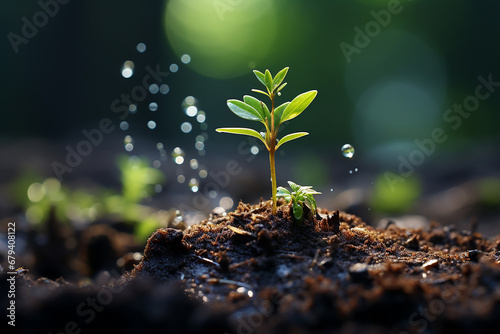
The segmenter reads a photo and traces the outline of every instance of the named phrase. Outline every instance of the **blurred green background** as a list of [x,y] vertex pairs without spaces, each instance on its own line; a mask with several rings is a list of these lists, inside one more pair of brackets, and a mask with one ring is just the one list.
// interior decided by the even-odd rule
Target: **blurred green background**
[[[214,129],[220,126],[253,126],[233,115],[224,104],[228,98],[240,98],[252,88],[261,88],[250,70],[268,68],[274,73],[290,65],[286,87],[281,98],[283,102],[306,90],[318,89],[319,95],[307,111],[288,125],[285,132],[308,131],[310,136],[287,145],[277,162],[279,184],[291,178],[301,184],[310,184],[332,197],[348,189],[366,189],[368,196],[349,193],[340,200],[322,200],[325,206],[343,205],[368,216],[372,207],[379,212],[425,212],[426,203],[415,209],[412,203],[422,195],[445,192],[458,186],[468,195],[467,181],[476,180],[475,189],[483,189],[496,214],[499,205],[500,87],[467,116],[445,120],[446,111],[476,92],[480,76],[500,82],[500,2],[493,0],[470,1],[432,0],[399,1],[341,0],[337,1],[257,0],[81,1],[29,1],[2,0],[0,15],[1,43],[0,118],[1,182],[6,186],[26,169],[36,170],[44,177],[54,177],[52,161],[64,161],[67,145],[74,147],[83,139],[82,130],[98,129],[100,120],[110,118],[116,128],[67,178],[70,182],[117,187],[120,175],[114,161],[119,154],[144,155],[168,176],[162,191],[179,198],[166,200],[161,206],[174,206],[183,201],[192,202],[193,186],[187,184],[195,177],[199,191],[210,180],[198,172],[202,163],[206,165],[205,173],[223,170],[228,160],[235,158],[246,168],[225,190],[232,198],[253,201],[269,195],[267,156],[239,137],[215,134]],[[396,192],[384,176],[387,170],[397,174],[402,158],[408,160],[418,148],[414,141],[428,139],[436,128],[442,128],[447,137],[415,169],[408,182],[398,182]],[[171,73],[156,87],[149,87],[144,99],[134,104],[124,124],[113,110],[112,103],[142,84],[147,66]],[[357,151],[353,159],[343,158],[339,148],[346,143],[352,144]],[[175,147],[183,148],[183,165],[169,159]],[[363,202],[365,210],[357,211],[353,203]],[[1,194],[9,202],[9,192],[5,186]],[[26,22],[37,23],[34,29],[25,28]],[[189,106],[197,107],[191,116],[187,110]]]

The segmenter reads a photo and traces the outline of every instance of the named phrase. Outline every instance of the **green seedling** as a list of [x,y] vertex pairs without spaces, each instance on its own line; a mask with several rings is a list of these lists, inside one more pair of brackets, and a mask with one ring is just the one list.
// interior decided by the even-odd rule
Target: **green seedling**
[[312,195],[322,194],[312,189],[312,186],[301,186],[291,181],[287,181],[292,191],[291,192],[287,189],[282,187],[277,187],[277,196],[285,199],[287,203],[291,203],[294,217],[297,222],[302,222],[304,218],[304,205],[308,207],[314,216],[317,210],[316,202]]
[[289,134],[278,140],[277,136],[280,125],[300,115],[309,105],[313,101],[317,94],[317,90],[312,90],[301,94],[294,98],[291,102],[286,102],[275,108],[275,97],[281,95],[281,90],[285,87],[287,83],[283,81],[287,73],[289,68],[287,67],[277,73],[273,78],[269,70],[266,69],[265,74],[256,70],[253,71],[258,80],[266,87],[266,91],[255,89],[251,91],[266,95],[271,101],[271,109],[263,102],[252,96],[246,95],[243,97],[243,101],[232,99],[228,100],[227,104],[230,110],[239,117],[249,120],[261,122],[265,127],[266,132],[259,133],[255,130],[247,128],[219,128],[215,130],[218,132],[245,135],[254,137],[262,141],[269,153],[272,189],[272,213],[276,214],[277,209],[276,204],[276,184],[275,153],[278,148],[285,143],[298,138],[308,135],[308,132],[298,132]]

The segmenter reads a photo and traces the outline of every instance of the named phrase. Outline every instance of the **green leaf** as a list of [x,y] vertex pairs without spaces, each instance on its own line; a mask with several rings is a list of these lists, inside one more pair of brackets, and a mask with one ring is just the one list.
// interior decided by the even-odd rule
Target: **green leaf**
[[259,121],[264,121],[264,119],[258,111],[256,110],[251,106],[242,101],[236,100],[229,100],[228,99],[227,104],[230,110],[235,114],[240,117],[248,120]]
[[267,144],[260,134],[256,131],[252,129],[244,128],[218,128],[217,127],[216,132],[223,133],[237,134],[251,136],[257,138],[263,142],[266,146],[267,149]]
[[255,92],[263,94],[269,97],[269,94],[261,90],[256,89],[252,89],[253,92]]
[[289,193],[288,189],[282,187],[278,187],[277,190],[277,194],[275,194],[279,197],[283,197],[292,195]]
[[265,75],[261,72],[257,70],[254,70],[253,72],[259,81],[265,86],[266,86],[265,79]]
[[284,111],[281,119],[281,123],[287,121],[296,117],[306,109],[309,104],[313,101],[317,94],[317,90],[313,90],[301,94],[294,98]]
[[314,215],[316,213],[317,209],[316,202],[313,197],[312,194],[306,196],[305,204],[307,205]]
[[288,181],[288,183],[290,186],[292,190],[292,191],[297,192],[300,188],[300,186],[295,183],[291,181]]
[[273,81],[272,76],[269,70],[267,69],[266,68],[265,75],[265,79],[264,77],[265,82],[265,86],[268,88],[269,92],[272,92],[273,86]]
[[303,209],[301,205],[297,203],[293,203],[293,214],[296,220],[300,222],[303,220]]
[[277,73],[273,80],[273,89],[280,85],[281,83],[284,79],[288,71],[289,67],[287,67],[281,70],[281,71]]
[[304,132],[299,132],[295,133],[289,134],[280,139],[277,144],[276,149],[280,147],[283,144],[292,140],[308,135],[310,133]]
[[274,113],[274,117],[275,127],[276,127],[282,123],[281,120],[283,112],[290,103],[291,102],[286,102],[284,103],[276,108],[275,107]]
[[286,82],[282,84],[277,88],[276,92],[278,92],[284,88],[287,84]]
[[271,115],[268,108],[266,104],[259,100],[253,97],[253,96],[246,95],[242,98],[244,98],[244,102],[251,106],[256,110],[258,111],[262,118],[262,119],[266,120],[264,119],[270,120],[271,116]]

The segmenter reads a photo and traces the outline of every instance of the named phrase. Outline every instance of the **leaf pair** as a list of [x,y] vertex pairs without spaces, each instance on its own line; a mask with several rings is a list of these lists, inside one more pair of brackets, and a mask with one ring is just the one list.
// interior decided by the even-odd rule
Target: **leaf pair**
[[287,181],[289,185],[292,190],[291,193],[288,189],[281,187],[277,187],[277,197],[281,197],[285,199],[288,203],[292,202],[292,208],[294,217],[298,222],[302,222],[304,218],[303,213],[303,205],[305,205],[310,209],[313,214],[315,214],[317,210],[316,202],[313,195],[322,193],[316,191],[312,189],[312,186],[301,186],[291,181]]

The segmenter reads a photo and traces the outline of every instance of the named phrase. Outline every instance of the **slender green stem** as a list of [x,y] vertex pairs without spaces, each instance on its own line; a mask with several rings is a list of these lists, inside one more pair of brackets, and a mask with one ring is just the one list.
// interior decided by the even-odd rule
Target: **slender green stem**
[[273,146],[269,152],[270,166],[271,171],[272,191],[272,214],[275,215],[277,210],[276,196],[277,190],[276,180],[275,161],[275,153],[274,148]]
[[272,214],[275,215],[277,211],[276,195],[277,191],[276,173],[275,166],[275,161],[276,139],[276,134],[274,120],[274,94],[272,93],[270,94],[271,102],[271,133],[269,147],[270,167],[271,171],[272,193]]

